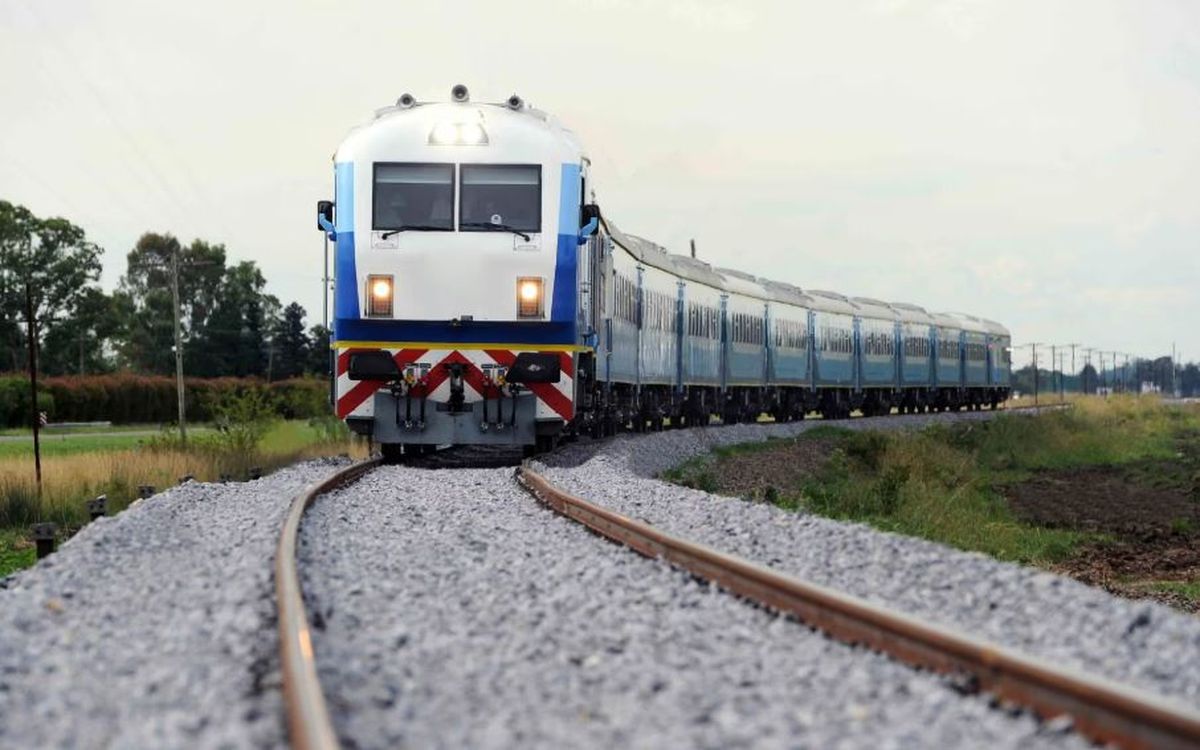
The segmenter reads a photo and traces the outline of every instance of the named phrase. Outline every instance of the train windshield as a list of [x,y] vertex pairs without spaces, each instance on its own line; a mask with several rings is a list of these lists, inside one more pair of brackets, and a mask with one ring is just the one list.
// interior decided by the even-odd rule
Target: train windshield
[[453,164],[376,164],[374,174],[373,213],[373,228],[377,230],[453,230],[454,168]]
[[541,219],[541,168],[536,165],[461,165],[460,226],[463,231],[504,231],[539,232]]

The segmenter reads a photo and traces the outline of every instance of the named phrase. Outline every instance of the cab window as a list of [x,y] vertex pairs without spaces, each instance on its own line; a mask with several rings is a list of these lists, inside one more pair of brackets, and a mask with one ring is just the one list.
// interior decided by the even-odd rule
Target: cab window
[[462,165],[460,192],[460,230],[465,231],[506,231],[541,232],[541,168],[537,165]]
[[373,205],[373,229],[380,230],[453,231],[453,221],[454,187],[454,164],[383,164],[374,166]]

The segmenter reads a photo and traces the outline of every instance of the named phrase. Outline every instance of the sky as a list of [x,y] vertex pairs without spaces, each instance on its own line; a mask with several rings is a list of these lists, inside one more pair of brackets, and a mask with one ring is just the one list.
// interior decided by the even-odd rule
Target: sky
[[[498,101],[515,92],[576,130],[592,160],[598,203],[620,227],[683,253],[694,237],[701,259],[799,285],[971,313],[1001,321],[1013,331],[1014,343],[1078,344],[1140,356],[1169,354],[1173,341],[1188,360],[1200,357],[1200,4],[1189,0],[868,0],[768,2],[705,0],[521,0],[441,3],[268,0],[166,4],[160,0],[0,0],[0,198],[79,223],[105,250],[103,284],[111,289],[124,271],[124,256],[145,230],[224,243],[232,260],[254,259],[281,301],[299,301],[319,323],[323,242],[314,224],[315,201],[332,197],[332,154],[347,132],[407,91],[421,100],[446,100],[454,83],[466,83],[475,101]],[[1013,360],[1027,363],[1030,349],[1020,348]]]

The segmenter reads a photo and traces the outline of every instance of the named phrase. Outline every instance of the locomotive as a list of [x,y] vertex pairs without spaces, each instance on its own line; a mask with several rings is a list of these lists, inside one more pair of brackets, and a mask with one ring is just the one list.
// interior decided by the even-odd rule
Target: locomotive
[[532,452],[550,449],[565,436],[700,425],[756,420],[764,413],[784,422],[816,412],[827,418],[952,409],[995,407],[1010,394],[1010,332],[998,323],[971,315],[932,313],[919,306],[811,290],[708,264],[620,230],[595,202],[588,160],[576,136],[553,117],[513,96],[499,103],[473,103],[465,86],[457,85],[446,102],[420,102],[407,93],[347,136],[334,155],[334,200],[318,203],[318,224],[334,244],[333,387],[336,413],[355,433],[372,437],[388,460],[447,444],[517,444]]

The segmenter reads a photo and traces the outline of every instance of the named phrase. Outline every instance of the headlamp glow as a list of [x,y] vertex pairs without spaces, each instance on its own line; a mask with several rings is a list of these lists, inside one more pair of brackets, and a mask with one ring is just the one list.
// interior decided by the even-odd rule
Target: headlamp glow
[[368,316],[375,317],[391,317],[393,313],[394,287],[392,275],[369,275],[367,283],[367,308]]
[[460,123],[442,122],[435,126],[429,137],[429,144],[434,145],[488,145],[487,133],[479,123]]
[[540,277],[522,277],[517,279],[517,309],[519,318],[541,318],[544,314],[544,283]]

